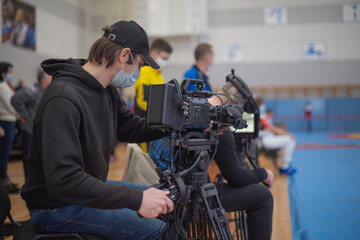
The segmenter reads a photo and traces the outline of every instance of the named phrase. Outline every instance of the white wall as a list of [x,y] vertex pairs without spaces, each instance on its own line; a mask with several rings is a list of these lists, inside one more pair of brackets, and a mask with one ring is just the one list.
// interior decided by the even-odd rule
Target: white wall
[[[209,28],[206,40],[214,46],[216,53],[216,63],[221,65],[221,50],[224,45],[234,43],[245,46],[245,63],[268,63],[291,62],[302,62],[301,48],[304,41],[325,41],[327,49],[327,61],[337,61],[360,60],[360,23],[347,24],[342,22],[342,4],[349,2],[345,0],[319,0],[315,1],[307,0],[302,1],[278,0],[260,0],[256,1],[250,0],[210,0],[208,5],[209,19]],[[179,37],[168,32],[171,37],[164,37],[174,45],[174,63],[179,64],[189,64],[193,59],[193,53],[189,48],[191,37],[189,33]],[[289,22],[286,26],[267,26],[263,24],[263,8],[268,6],[284,6],[288,8]],[[173,17],[168,19],[167,25],[174,25],[182,23],[186,26],[187,22],[182,18]],[[148,14],[145,9],[135,10],[134,16]],[[148,28],[150,37],[154,28],[163,29],[161,25],[154,25]],[[187,16],[188,11],[184,8],[179,8],[177,12]],[[169,1],[170,5],[175,3]]]
[[37,46],[36,53],[61,58],[65,58],[72,57],[77,58],[85,56],[85,49],[84,45],[85,33],[85,11],[80,7],[79,0],[68,1],[50,0],[42,1],[44,0],[25,0],[36,8],[36,34]]
[[[210,0],[208,4],[208,15],[209,29],[206,36],[208,41],[214,46],[217,54],[216,63],[221,64],[220,58],[222,46],[231,43],[244,44],[246,51],[245,63],[259,63],[302,62],[301,50],[302,42],[310,40],[325,41],[328,53],[328,61],[360,60],[360,24],[347,24],[342,22],[342,4],[349,2],[345,0],[300,0],[296,1],[288,0]],[[191,47],[191,33],[185,30],[189,22],[189,1],[182,1],[182,6],[173,0],[166,1],[167,4],[158,5],[165,0],[134,0],[133,5],[133,18],[142,24],[152,38],[159,37],[164,37],[171,42],[175,50],[173,58],[174,63],[178,65],[189,65],[193,60],[193,55]],[[289,22],[286,26],[275,26],[271,27],[263,25],[263,8],[268,6],[284,6],[288,8]],[[182,26],[182,35],[178,37],[170,26]],[[176,5],[176,15],[168,13],[173,13]]]
[[206,38],[208,30],[207,19],[207,0],[134,0],[132,3],[132,18],[142,26],[147,32],[150,38],[150,42],[159,37],[163,38],[169,41],[173,47],[174,51],[171,61],[174,65],[188,64],[193,61],[193,51],[196,45],[197,44],[193,42],[197,39],[202,39]]
[[[224,1],[212,0],[209,9],[210,15],[219,18],[217,23],[213,18],[213,24],[210,23],[209,40],[215,47],[219,54],[221,50],[221,46],[228,43],[239,43],[245,46],[246,50],[246,63],[298,62],[302,62],[301,46],[304,41],[325,41],[327,48],[327,61],[360,60],[360,24],[349,24],[341,22],[342,4],[348,1],[331,1],[327,0],[309,1],[244,1]],[[262,22],[262,11],[265,6],[283,6],[288,7],[289,23],[284,26],[265,26]],[[218,23],[227,12],[234,15],[233,22],[239,22],[239,25],[229,25],[231,19],[222,23]],[[249,12],[255,13],[256,17],[249,16],[242,21],[235,19],[236,12],[240,15]],[[311,13],[305,13],[308,8]],[[220,63],[219,57],[216,62]]]
[[[252,86],[270,86],[327,84],[360,83],[360,76],[358,67],[360,62],[360,23],[342,23],[342,4],[349,2],[344,0],[261,0],[209,0],[208,5],[209,30],[207,36],[208,42],[213,45],[216,53],[215,66],[209,73],[211,81],[216,86],[222,85],[226,75],[230,73],[230,68],[235,68],[237,73]],[[185,36],[179,37],[173,36],[165,38],[173,45],[175,50],[173,58],[175,64],[164,71],[165,77],[169,80],[173,77],[181,79],[183,73],[193,62],[193,52],[190,45],[191,36]],[[303,62],[301,48],[304,41],[325,41],[327,50],[327,61],[318,63]],[[288,8],[289,20],[287,25],[270,27],[263,24],[263,8],[268,6],[284,6]],[[245,60],[240,63],[225,63],[221,61],[221,50],[223,46],[230,43],[245,45]],[[178,21],[175,17],[170,21]]]
[[[342,22],[341,4],[348,2],[343,0],[208,0],[206,9],[199,9],[195,12],[191,7],[197,0],[57,0],[23,0],[36,7],[37,49],[35,53],[24,49],[0,45],[0,60],[7,60],[13,62],[16,70],[14,74],[15,79],[22,78],[30,82],[35,81],[36,68],[42,59],[49,57],[61,58],[76,57],[85,58],[92,43],[103,34],[101,29],[104,25],[113,23],[122,19],[128,20],[133,19],[143,26],[148,33],[151,41],[157,37],[163,37],[171,43],[174,49],[171,67],[163,71],[169,81],[172,77],[181,78],[184,71],[193,64],[193,40],[205,39],[214,46],[216,54],[216,63],[214,68],[210,73],[211,81],[216,85],[220,85],[231,67],[235,67],[240,75],[249,79],[254,86],[292,83],[290,84],[332,84],[343,81],[350,83],[360,82],[355,66],[360,60],[360,23],[347,24]],[[326,42],[327,52],[327,63],[303,63],[301,56],[301,43],[308,40],[321,40]],[[289,22],[286,26],[270,27],[264,25],[262,15],[265,6],[286,6],[289,11]],[[245,46],[245,61],[237,64],[225,64],[220,59],[222,46],[229,43],[238,43]],[[207,22],[199,38],[194,39],[193,25],[198,23],[191,17],[198,16],[202,12],[207,12]],[[306,76],[306,81],[287,81],[292,75],[303,76],[302,70],[309,70]],[[338,66],[340,74],[321,74],[316,66],[321,66],[321,72],[331,72]],[[289,71],[284,75],[282,66],[291,66]]]

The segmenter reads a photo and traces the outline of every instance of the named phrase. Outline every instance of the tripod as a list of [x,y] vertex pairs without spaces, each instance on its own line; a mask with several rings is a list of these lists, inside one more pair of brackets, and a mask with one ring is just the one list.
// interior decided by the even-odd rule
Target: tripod
[[[209,154],[211,150],[211,146],[219,144],[217,139],[209,139],[205,138],[195,139],[191,137],[197,136],[204,137],[196,133],[191,132],[185,136],[185,140],[181,140],[181,146],[191,155],[196,156],[196,160],[189,168],[177,173],[160,173],[161,182],[171,182],[169,189],[171,191],[169,198],[174,201],[174,211],[168,215],[167,223],[168,224],[164,239],[170,240],[191,239],[213,239],[213,237],[218,240],[228,240],[232,239],[228,224],[228,220],[225,211],[220,202],[217,190],[214,184],[209,182],[207,174],[207,170],[211,161]],[[187,159],[179,165],[186,163],[190,159]],[[174,139],[172,135],[172,143],[175,143]]]

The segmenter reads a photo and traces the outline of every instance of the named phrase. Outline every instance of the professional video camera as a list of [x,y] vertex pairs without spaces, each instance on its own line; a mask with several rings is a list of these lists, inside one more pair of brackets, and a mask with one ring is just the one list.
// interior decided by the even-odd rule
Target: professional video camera
[[[208,181],[207,170],[216,152],[218,141],[216,132],[204,130],[210,127],[217,129],[229,126],[235,131],[249,128],[243,137],[251,137],[257,134],[258,126],[255,120],[258,110],[255,102],[252,98],[248,99],[250,91],[244,82],[235,75],[233,71],[227,78],[227,83],[224,87],[224,94],[214,94],[203,90],[204,86],[202,81],[186,79],[179,85],[175,78],[166,84],[150,86],[147,117],[147,123],[150,127],[167,129],[171,131],[168,143],[170,147],[170,166],[167,170],[156,169],[160,178],[160,183],[156,187],[170,191],[169,198],[175,203],[175,209],[168,217],[168,226],[164,239],[178,239],[195,238],[212,239],[212,233],[216,239],[232,239],[225,212],[220,203],[215,185]],[[207,99],[213,96],[218,96],[222,102],[220,95],[226,96],[234,104],[217,106],[211,106]],[[242,117],[244,110],[254,117],[249,119],[252,125],[248,125]],[[196,91],[187,91],[189,84],[196,84]],[[240,88],[242,94],[247,93],[241,99],[237,94]],[[176,167],[174,167],[174,156],[176,152]]]
[[[226,126],[234,126],[237,130],[246,127],[246,121],[242,120],[242,110],[241,105],[211,106],[207,99],[215,94],[203,90],[204,86],[202,80],[186,79],[181,83],[181,90],[178,83],[175,79],[166,84],[154,85],[150,86],[149,102],[147,116],[147,124],[152,127],[159,128],[166,128],[181,131],[199,130],[208,128],[212,120],[214,127],[219,125]],[[196,84],[197,87],[195,91],[187,91],[189,84]]]

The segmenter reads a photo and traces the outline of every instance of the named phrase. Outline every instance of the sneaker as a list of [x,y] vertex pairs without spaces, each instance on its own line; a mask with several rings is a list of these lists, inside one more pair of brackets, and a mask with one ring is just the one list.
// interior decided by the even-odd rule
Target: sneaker
[[282,174],[291,175],[297,172],[297,169],[290,167],[288,168],[282,169],[281,167],[279,170],[281,175]]

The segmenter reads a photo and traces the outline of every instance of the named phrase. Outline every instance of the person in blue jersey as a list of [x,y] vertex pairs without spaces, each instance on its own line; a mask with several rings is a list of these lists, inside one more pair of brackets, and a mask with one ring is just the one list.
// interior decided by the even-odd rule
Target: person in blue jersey
[[[198,79],[203,80],[204,84],[204,90],[207,91],[212,92],[212,88],[208,78],[207,73],[212,66],[214,62],[214,53],[213,48],[210,44],[204,43],[200,43],[202,44],[197,45],[194,55],[195,55],[195,64],[189,69],[185,72],[184,77],[184,78],[193,79]],[[190,84],[188,88],[189,91],[193,91],[197,88],[195,84]]]

